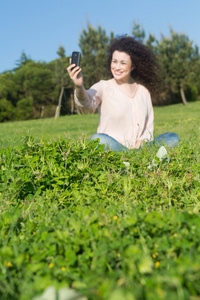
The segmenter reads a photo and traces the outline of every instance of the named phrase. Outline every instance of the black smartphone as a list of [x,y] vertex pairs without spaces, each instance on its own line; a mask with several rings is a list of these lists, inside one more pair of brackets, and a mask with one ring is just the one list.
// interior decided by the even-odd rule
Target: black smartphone
[[[71,64],[76,64],[76,66],[80,66],[81,54],[80,52],[75,51],[71,53],[73,54],[72,55]],[[73,67],[72,70],[74,69]]]

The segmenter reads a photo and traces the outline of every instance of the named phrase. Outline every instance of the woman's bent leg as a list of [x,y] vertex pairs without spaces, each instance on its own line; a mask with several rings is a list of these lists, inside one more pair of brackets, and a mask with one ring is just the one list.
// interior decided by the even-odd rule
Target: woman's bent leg
[[160,135],[152,141],[152,143],[164,145],[168,146],[173,148],[173,147],[177,146],[180,140],[178,135],[174,133],[166,132],[168,133],[164,133]]
[[124,151],[128,151],[128,148],[124,146],[118,142],[113,138],[106,134],[102,133],[96,133],[89,139],[92,140],[97,139],[101,140],[99,142],[100,145],[105,145],[104,150],[109,150],[117,152],[120,151],[120,152]]

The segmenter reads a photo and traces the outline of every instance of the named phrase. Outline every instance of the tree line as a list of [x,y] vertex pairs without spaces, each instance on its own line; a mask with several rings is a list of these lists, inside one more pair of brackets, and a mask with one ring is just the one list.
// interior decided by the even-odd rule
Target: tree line
[[[69,57],[66,56],[64,47],[60,46],[57,52],[58,58],[48,63],[44,62],[36,62],[31,59],[24,52],[17,62],[14,70],[4,72],[0,74],[0,122],[15,120],[24,120],[45,117],[52,117],[55,113],[61,88],[66,88],[69,92],[69,96],[73,93],[73,84],[70,79],[66,70],[69,63]],[[171,27],[169,36],[161,35],[160,39],[156,39],[154,35],[150,33],[147,36],[143,27],[135,22],[132,24],[131,35],[152,49],[157,57],[160,68],[158,69],[160,81],[160,94],[152,99],[154,105],[165,105],[183,102],[185,105],[189,101],[195,101],[199,99],[200,93],[200,55],[198,46],[191,41],[188,36],[182,33],[176,33]],[[109,75],[107,71],[107,48],[114,37],[113,31],[107,36],[105,29],[100,26],[94,28],[88,21],[87,28],[80,33],[79,44],[82,56],[81,61],[81,66],[84,73],[84,82],[86,89],[96,82],[102,79],[108,79]]]

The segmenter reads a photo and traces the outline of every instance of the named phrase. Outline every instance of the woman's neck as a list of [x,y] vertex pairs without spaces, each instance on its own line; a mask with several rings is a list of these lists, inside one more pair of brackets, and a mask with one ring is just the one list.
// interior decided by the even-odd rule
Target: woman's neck
[[123,81],[116,81],[113,77],[112,81],[113,79],[114,84],[118,86],[118,87],[123,93],[129,97],[133,97],[134,96],[137,89],[137,84],[131,79],[129,82],[125,81],[121,82]]
[[114,80],[116,84],[121,85],[128,85],[134,83],[133,79],[131,78],[124,80],[117,80],[114,78],[113,77],[113,82]]

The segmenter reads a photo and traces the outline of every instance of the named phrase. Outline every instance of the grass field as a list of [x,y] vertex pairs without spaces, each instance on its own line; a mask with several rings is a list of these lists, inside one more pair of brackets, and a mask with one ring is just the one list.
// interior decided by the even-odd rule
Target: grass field
[[[181,141],[178,147],[168,150],[167,158],[161,161],[156,157],[158,146],[122,153],[104,152],[102,148],[96,149],[97,141],[88,142],[89,137],[96,131],[98,115],[67,116],[57,119],[48,119],[0,124],[0,244],[0,300],[155,300],[160,299],[169,300],[200,300],[200,294],[200,151],[200,101],[184,106],[180,104],[172,106],[155,108],[155,136],[167,131],[173,131],[180,135]],[[76,293],[76,297],[69,297],[69,293]],[[49,287],[53,289],[48,296]]]
[[[87,140],[91,135],[95,133],[98,125],[98,114],[93,115],[74,115],[61,117],[57,119],[52,118],[48,119],[44,119],[25,121],[1,123],[0,126],[0,147],[16,146],[23,143],[24,137],[29,136],[33,136],[37,142],[43,138],[52,140],[56,140],[60,137],[65,138],[70,138],[76,140],[80,137],[84,136]],[[154,107],[155,119],[155,137],[164,132],[170,131],[175,132],[180,135],[181,139],[187,139],[195,132],[199,125],[200,105],[200,101],[191,103],[186,106],[180,104],[163,107]]]

